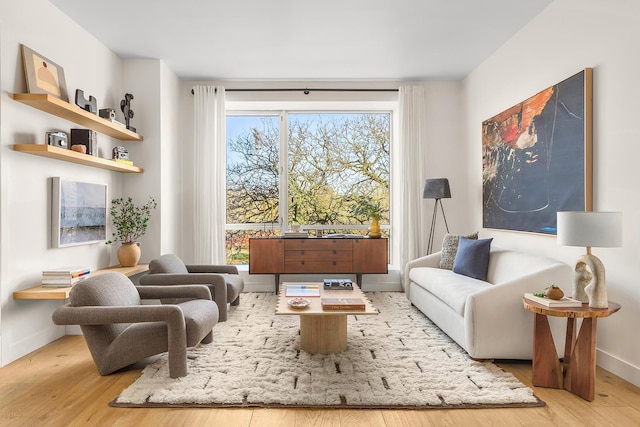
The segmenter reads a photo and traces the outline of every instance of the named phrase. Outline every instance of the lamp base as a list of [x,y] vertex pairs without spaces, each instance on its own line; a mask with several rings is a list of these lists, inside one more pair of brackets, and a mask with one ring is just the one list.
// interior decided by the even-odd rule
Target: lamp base
[[608,302],[606,290],[605,273],[605,269],[600,259],[595,256],[590,254],[579,256],[574,271],[573,298],[584,302],[588,302],[590,308],[608,308]]

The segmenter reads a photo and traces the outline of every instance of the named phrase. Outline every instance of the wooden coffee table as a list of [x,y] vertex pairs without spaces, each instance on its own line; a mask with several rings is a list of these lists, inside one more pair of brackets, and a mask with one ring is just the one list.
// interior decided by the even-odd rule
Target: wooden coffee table
[[[322,282],[283,282],[279,295],[276,311],[276,315],[296,315],[300,317],[300,337],[301,349],[312,354],[326,354],[343,352],[347,347],[347,315],[378,315],[377,311],[355,282],[352,290],[324,290]],[[286,296],[286,286],[290,284],[296,284],[317,285],[320,291],[320,297],[306,297],[311,303],[308,307],[301,309],[290,307],[287,302],[294,297]],[[321,298],[361,298],[365,303],[365,310],[332,311],[323,311],[321,304]]]

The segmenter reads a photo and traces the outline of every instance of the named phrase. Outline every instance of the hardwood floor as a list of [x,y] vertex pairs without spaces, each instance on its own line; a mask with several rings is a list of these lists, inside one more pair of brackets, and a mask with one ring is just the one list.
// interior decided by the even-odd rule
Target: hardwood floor
[[[147,409],[110,408],[107,404],[139,376],[140,368],[102,377],[97,373],[82,336],[66,336],[0,369],[0,426],[225,426],[434,426],[600,426],[640,426],[640,389],[601,368],[597,369],[596,398],[591,403],[563,390],[534,388],[536,395],[548,404],[544,408],[526,408],[447,410],[321,410],[295,409]],[[499,363],[502,368],[512,373],[524,383],[531,387],[531,363]]]

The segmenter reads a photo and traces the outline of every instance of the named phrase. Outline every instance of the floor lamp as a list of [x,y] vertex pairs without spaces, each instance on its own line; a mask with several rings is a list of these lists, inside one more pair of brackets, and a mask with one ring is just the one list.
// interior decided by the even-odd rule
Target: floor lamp
[[437,214],[437,208],[439,203],[444,220],[447,233],[449,233],[448,225],[447,222],[441,199],[446,198],[451,198],[451,194],[448,179],[444,178],[437,178],[435,179],[427,179],[426,182],[423,194],[423,198],[428,199],[435,199],[435,201],[428,243],[428,250],[427,254],[431,254],[432,252],[435,227]]

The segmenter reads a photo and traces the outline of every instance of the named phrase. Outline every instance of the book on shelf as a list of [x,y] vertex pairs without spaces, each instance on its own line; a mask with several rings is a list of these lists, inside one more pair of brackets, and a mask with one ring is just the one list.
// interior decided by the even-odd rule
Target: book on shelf
[[47,278],[43,277],[42,282],[42,286],[47,288],[70,287],[83,280],[89,277],[89,275],[84,275],[79,277],[73,278]]
[[322,309],[329,311],[352,311],[364,311],[366,308],[365,302],[360,298],[322,298],[321,301]]
[[119,163],[128,165],[132,166],[133,165],[133,161],[132,160],[120,159],[112,159],[117,163]]
[[320,297],[320,285],[298,284],[286,284],[285,296],[290,297]]
[[71,278],[78,277],[90,274],[90,267],[66,266],[64,267],[59,267],[42,271],[43,277],[69,277]]
[[349,279],[323,279],[324,289],[329,290],[353,290],[353,282]]
[[558,308],[569,307],[581,307],[583,302],[566,296],[558,300],[554,300],[546,297],[541,297],[537,296],[532,293],[525,293],[524,297],[528,300],[534,302],[541,304],[545,306],[553,308],[554,307]]
[[360,238],[364,238],[365,236],[358,234],[354,234],[336,233],[331,233],[333,234],[328,234],[323,237],[328,238],[353,238],[357,239]]

